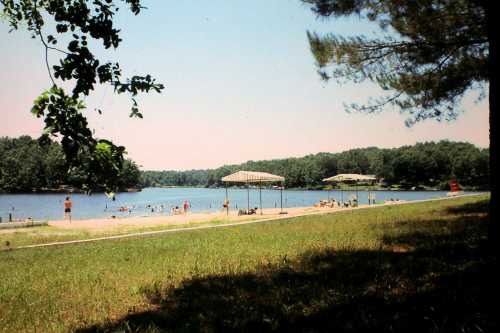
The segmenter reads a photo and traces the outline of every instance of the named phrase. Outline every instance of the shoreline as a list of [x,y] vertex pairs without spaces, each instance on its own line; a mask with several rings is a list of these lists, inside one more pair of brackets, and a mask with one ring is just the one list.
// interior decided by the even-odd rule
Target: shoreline
[[[358,191],[375,192],[379,191],[402,192],[446,192],[450,189],[427,188],[425,189],[417,189],[389,188],[381,187],[369,188],[361,186],[358,188],[354,187],[344,188],[319,188],[297,187],[285,188],[284,191],[351,191],[353,192]],[[87,194],[85,191],[77,189],[70,190],[64,189],[46,189],[44,190],[36,190],[21,192],[6,192],[0,191],[0,195],[17,195],[38,194],[42,195],[49,194]],[[145,189],[168,189],[191,188],[216,190],[225,189],[225,187],[195,186],[149,186],[151,187],[135,188],[131,188],[115,192],[116,194],[141,192]],[[463,191],[470,192],[480,192],[482,193],[491,191],[491,189],[474,189],[462,188]],[[232,186],[227,189],[247,189],[243,186]],[[92,194],[104,194],[104,191],[93,191]],[[263,190],[272,190],[279,191],[279,189],[269,188],[263,188]],[[249,187],[252,189],[256,189],[259,187]]]
[[100,218],[73,220],[70,222],[66,220],[49,220],[47,225],[65,229],[76,229],[100,232],[126,227],[128,228],[170,226],[216,222],[224,223],[229,222],[241,222],[246,220],[273,219],[302,216],[311,214],[339,212],[395,205],[416,203],[440,200],[447,200],[464,197],[475,196],[485,194],[479,193],[466,194],[458,196],[416,200],[404,200],[392,201],[376,204],[365,204],[354,207],[319,207],[311,206],[282,208],[286,214],[280,214],[281,208],[264,208],[262,214],[259,213],[251,215],[238,215],[238,210],[230,210],[228,215],[225,210],[214,212],[190,212],[183,214],[156,216],[124,217],[108,218]]
[[[329,193],[354,192],[365,193],[374,192],[372,193],[386,192],[396,195],[395,199],[398,199],[397,193],[424,193],[447,192],[442,190],[415,190],[411,191],[403,190],[378,190],[373,189],[343,190],[338,189],[326,190],[312,190],[288,189],[286,191],[295,192],[314,192]],[[93,217],[84,216],[77,217],[73,217],[73,221],[88,220],[102,220],[113,219],[112,214],[117,216],[113,218],[119,219],[143,218],[160,217],[158,216],[166,217],[170,216],[167,209],[165,212],[159,213],[164,215],[154,214],[150,215],[146,212],[143,213],[146,215],[135,215],[121,214],[118,210],[115,214],[111,211],[108,212],[111,214],[104,216],[104,215]],[[12,222],[24,222],[28,219],[39,222],[52,221],[59,221],[63,218],[55,217],[48,217],[38,218],[29,217],[25,218],[13,218]],[[25,195],[33,195],[41,194],[43,195],[58,194],[62,193],[16,193],[8,194],[0,193],[0,198],[4,195],[20,196]],[[483,194],[490,193],[490,191],[481,191],[465,191],[467,195]],[[4,217],[0,213],[0,218],[4,218],[2,222],[7,222],[7,218],[9,211],[3,210]],[[204,210],[197,210],[196,213],[217,213],[213,210],[206,209]],[[377,200],[377,204],[379,204],[389,200],[389,198]],[[151,187],[145,188],[142,190],[154,189],[158,189],[158,187]],[[403,197],[398,200],[406,200],[414,201],[414,199],[409,199]],[[274,209],[272,207],[264,208],[264,211]],[[219,190],[222,188],[209,188],[212,190]],[[291,206],[291,208],[304,207],[302,206]],[[119,192],[123,194],[130,193],[132,192]],[[94,193],[101,195],[105,193]]]
[[[386,206],[414,204],[437,201],[444,201],[483,195],[481,194],[467,194],[461,196],[405,201],[398,201],[372,205],[362,205],[355,207],[340,208],[312,207],[297,207],[287,209],[287,214],[280,214],[280,208],[266,210],[264,214],[238,216],[235,210],[228,215],[224,212],[203,214],[197,213],[170,216],[114,219],[94,219],[74,221],[48,221],[48,227],[53,228],[51,232],[85,232],[88,237],[69,240],[48,242],[10,247],[4,250],[10,250],[85,243],[107,240],[137,237],[144,237],[153,235],[205,229],[230,227],[274,221],[284,221],[299,217],[332,214],[351,211],[381,208]],[[19,230],[0,230],[0,235],[18,231]],[[37,230],[35,228],[27,228],[23,231]]]
[[[87,192],[79,189],[71,189],[73,190],[65,189],[34,189],[30,191],[4,192],[0,191],[0,195],[15,195],[38,194],[43,195],[46,194],[87,194]],[[142,191],[145,188],[127,188],[129,189],[121,190],[114,193],[133,193]],[[96,191],[92,191],[92,194],[104,194],[105,192],[101,190]]]

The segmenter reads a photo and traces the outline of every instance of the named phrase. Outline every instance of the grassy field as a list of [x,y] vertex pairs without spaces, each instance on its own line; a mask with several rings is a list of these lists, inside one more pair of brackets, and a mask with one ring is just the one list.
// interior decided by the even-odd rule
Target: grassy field
[[28,245],[43,244],[55,242],[60,242],[113,236],[124,235],[134,233],[148,232],[173,229],[177,229],[215,225],[220,225],[237,222],[243,222],[260,219],[258,215],[237,221],[226,219],[219,219],[215,218],[208,221],[195,221],[179,224],[148,225],[144,226],[132,225],[117,226],[109,230],[75,229],[68,229],[51,226],[46,226],[27,228],[22,228],[7,230],[0,230],[0,250],[4,250]]
[[97,332],[222,331],[226,330],[251,331],[347,331],[374,330],[416,332],[469,332],[492,331],[497,323],[487,305],[489,264],[494,259],[485,249],[488,196],[480,196],[315,216],[227,228],[195,231],[151,237],[119,240],[77,245],[0,252],[0,332],[62,332],[66,331]]

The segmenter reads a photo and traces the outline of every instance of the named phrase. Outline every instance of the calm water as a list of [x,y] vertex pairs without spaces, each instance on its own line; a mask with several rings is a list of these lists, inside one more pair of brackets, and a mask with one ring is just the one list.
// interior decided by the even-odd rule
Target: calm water
[[[225,195],[225,189],[185,188],[147,188],[140,192],[117,194],[115,201],[110,200],[103,194],[94,194],[90,196],[82,194],[75,194],[71,195],[73,203],[73,218],[80,219],[116,216],[145,216],[170,214],[170,207],[175,206],[182,207],[183,200],[189,200],[193,212],[221,210]],[[8,220],[9,212],[16,220],[31,217],[36,220],[53,219],[63,219],[63,204],[66,194],[0,194],[0,215],[4,222]],[[355,195],[356,191],[305,191],[283,190],[283,207],[311,206],[321,199],[331,198],[348,200]],[[391,198],[410,201],[416,200],[443,197],[447,196],[445,191],[374,191],[375,199],[380,202]],[[247,189],[228,189],[231,209],[247,207]],[[280,207],[280,190],[262,190],[263,208]],[[249,189],[250,207],[259,207],[259,189]],[[367,204],[368,191],[358,191],[360,204]],[[121,212],[117,210],[122,206],[131,208],[131,212]]]

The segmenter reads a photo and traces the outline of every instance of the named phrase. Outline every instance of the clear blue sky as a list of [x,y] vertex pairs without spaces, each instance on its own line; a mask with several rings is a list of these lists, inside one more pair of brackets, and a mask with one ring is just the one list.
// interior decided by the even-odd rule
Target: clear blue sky
[[[145,118],[141,120],[127,118],[130,106],[127,98],[113,95],[111,88],[100,87],[87,100],[89,121],[98,136],[108,138],[127,147],[130,156],[146,169],[177,169],[208,168],[251,160],[297,156],[324,151],[336,152],[352,148],[369,146],[392,147],[423,141],[447,139],[471,142],[482,147],[488,146],[488,101],[475,104],[473,96],[467,96],[464,102],[465,113],[456,121],[451,123],[428,121],[409,129],[404,126],[405,117],[396,110],[389,110],[379,115],[346,114],[342,102],[362,102],[380,94],[380,90],[370,83],[339,85],[334,82],[326,84],[320,81],[308,46],[306,30],[354,35],[375,33],[377,28],[363,21],[352,19],[335,22],[319,20],[299,1],[194,1],[143,1],[149,8],[136,17],[124,11],[117,16],[117,24],[122,30],[123,43],[117,51],[97,51],[104,60],[118,60],[128,74],[150,73],[167,86],[163,94],[142,96],[139,100]],[[31,116],[29,110],[34,98],[51,84],[44,65],[44,50],[37,40],[32,40],[26,31],[9,32],[5,22],[0,22],[0,60],[3,65],[0,84],[0,136],[39,135],[43,127],[42,121]],[[101,108],[105,114],[98,116],[93,108]],[[58,60],[54,55],[50,57],[52,64]]]

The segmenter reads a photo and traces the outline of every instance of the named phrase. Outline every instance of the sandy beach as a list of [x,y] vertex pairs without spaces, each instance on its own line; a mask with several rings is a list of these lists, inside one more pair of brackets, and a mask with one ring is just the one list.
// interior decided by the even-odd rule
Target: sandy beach
[[325,213],[355,209],[367,207],[369,205],[361,205],[356,208],[343,208],[337,207],[333,208],[319,207],[297,207],[282,209],[287,214],[280,214],[280,208],[268,208],[264,209],[262,214],[258,213],[254,215],[242,215],[238,216],[237,210],[231,210],[228,215],[225,211],[215,212],[201,212],[173,215],[138,217],[104,218],[80,220],[73,220],[70,222],[67,220],[56,220],[47,222],[51,226],[67,229],[82,229],[90,231],[111,231],[114,229],[126,227],[141,227],[170,226],[212,222],[232,222],[245,221],[259,219],[273,219],[283,217],[288,217],[301,216],[311,214]]
[[[234,223],[248,221],[258,221],[271,220],[301,216],[346,211],[385,206],[439,200],[446,200],[452,198],[439,198],[408,201],[404,200],[392,201],[369,205],[367,204],[356,207],[317,207],[313,206],[305,207],[294,207],[283,209],[284,214],[280,214],[281,208],[265,208],[262,214],[259,213],[251,215],[238,215],[238,210],[230,210],[228,215],[226,211],[212,212],[191,212],[173,215],[167,214],[158,216],[145,216],[85,219],[70,220],[49,220],[47,225],[66,230],[85,231],[95,234],[99,234],[103,233],[110,234],[117,232],[121,233],[125,231],[133,232],[139,229],[143,229],[161,227],[166,227],[185,226],[194,227],[199,224]],[[28,231],[31,229],[21,228],[23,229],[12,229],[0,230],[0,233],[4,233]],[[477,194],[469,194],[468,196]]]

